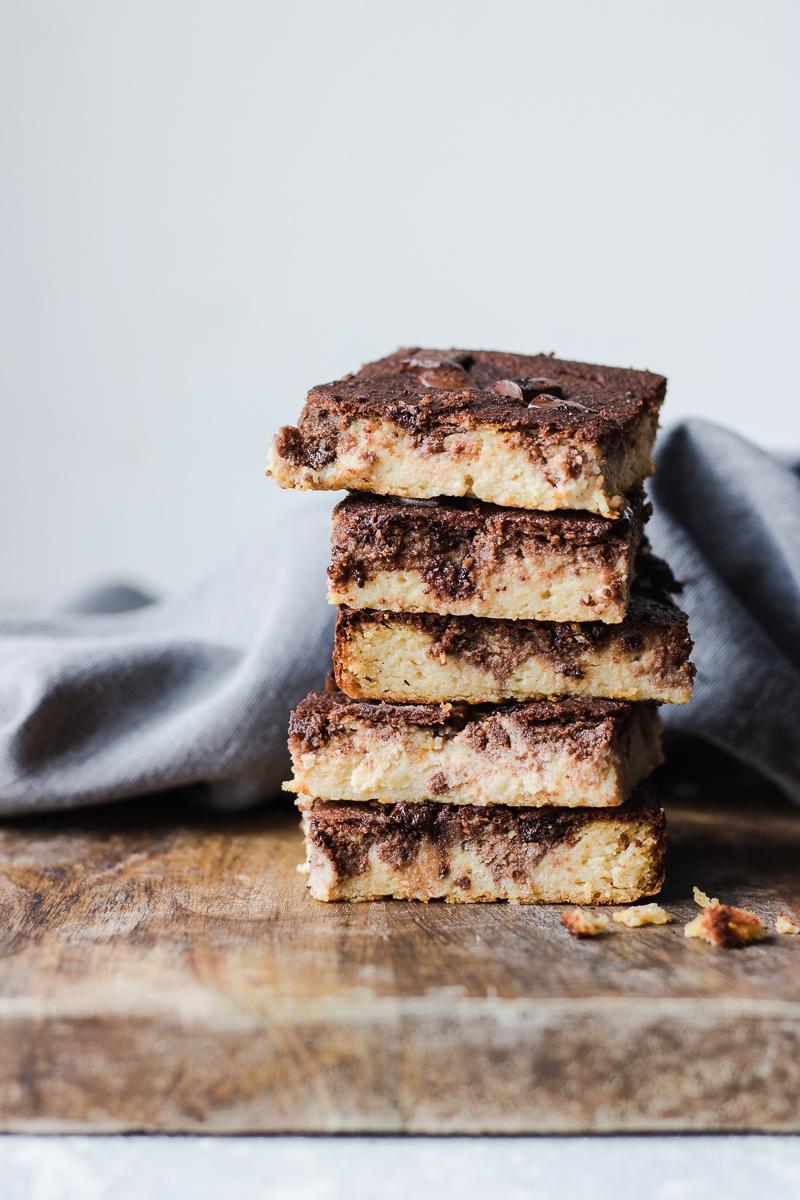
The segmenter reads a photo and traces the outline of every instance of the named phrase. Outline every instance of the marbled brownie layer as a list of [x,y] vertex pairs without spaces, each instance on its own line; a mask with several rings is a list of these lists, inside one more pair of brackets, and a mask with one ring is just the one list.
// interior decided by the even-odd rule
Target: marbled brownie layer
[[615,625],[598,622],[570,623],[499,620],[339,608],[335,630],[334,667],[337,686],[351,698],[423,703],[458,701],[473,704],[534,700],[573,695],[627,700],[684,703],[690,699],[695,670],[690,660],[692,645],[685,614],[664,594],[648,588],[634,594],[623,622]]
[[469,499],[404,500],[353,494],[334,509],[328,596],[331,603],[358,608],[533,620],[621,622],[625,615],[634,563],[649,507],[638,493],[616,521],[588,513],[544,512],[502,508]]
[[352,700],[336,691],[308,695],[292,713],[288,732],[294,778],[285,789],[326,801],[414,802],[429,799],[460,805],[599,807],[621,805],[662,760],[658,706],[605,700],[573,699],[475,707],[449,704],[414,705]]
[[656,893],[662,885],[666,841],[664,813],[644,796],[616,809],[566,809],[456,806],[429,802],[403,804],[302,802],[307,855],[308,887],[317,900],[369,900],[387,897],[428,901],[439,898],[456,903],[500,900],[587,904],[631,902]]

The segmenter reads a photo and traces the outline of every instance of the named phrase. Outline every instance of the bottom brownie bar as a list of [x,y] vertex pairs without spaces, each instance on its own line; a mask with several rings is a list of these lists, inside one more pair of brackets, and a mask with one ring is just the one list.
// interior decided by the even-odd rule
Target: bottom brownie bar
[[610,810],[457,806],[428,802],[394,804],[300,801],[306,838],[308,887],[315,900],[369,900],[387,897],[428,901],[440,898],[453,903],[505,900],[524,903],[627,903],[656,893],[662,885],[666,840],[664,811],[641,790],[632,802]]

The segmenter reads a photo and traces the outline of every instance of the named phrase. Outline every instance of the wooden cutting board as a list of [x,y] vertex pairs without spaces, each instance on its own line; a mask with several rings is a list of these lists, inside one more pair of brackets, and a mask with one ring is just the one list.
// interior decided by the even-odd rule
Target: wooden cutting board
[[615,932],[595,941],[575,942],[561,928],[558,908],[391,903],[323,906],[310,901],[295,868],[302,852],[294,810],[278,805],[244,817],[207,815],[174,797],[100,813],[8,823],[0,831],[3,968],[0,977],[0,1129],[36,1131],[302,1131],[531,1132],[712,1130],[800,1130],[800,937],[783,936],[742,951],[723,951],[684,939],[682,924],[697,912],[690,900],[692,882],[771,919],[779,909],[800,909],[800,812],[765,793],[717,806],[698,798],[672,804],[670,881],[664,899],[679,921],[670,927]]

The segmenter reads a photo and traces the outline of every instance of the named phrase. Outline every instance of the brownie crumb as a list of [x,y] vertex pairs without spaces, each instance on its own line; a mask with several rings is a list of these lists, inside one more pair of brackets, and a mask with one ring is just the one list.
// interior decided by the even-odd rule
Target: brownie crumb
[[594,914],[586,910],[576,908],[563,913],[561,919],[562,924],[572,936],[579,938],[594,937],[606,931],[610,920],[606,914]]
[[760,919],[754,913],[725,904],[717,904],[709,907],[705,907],[700,915],[684,927],[684,933],[687,938],[697,938],[723,948],[738,948],[766,938],[766,931]]
[[668,913],[662,907],[655,903],[651,903],[643,905],[632,907],[613,914],[613,921],[629,928],[635,928],[650,925],[664,925],[670,923],[672,919]]
[[717,907],[720,903],[719,899],[709,897],[705,892],[695,885],[693,888],[693,900],[700,908],[710,908]]

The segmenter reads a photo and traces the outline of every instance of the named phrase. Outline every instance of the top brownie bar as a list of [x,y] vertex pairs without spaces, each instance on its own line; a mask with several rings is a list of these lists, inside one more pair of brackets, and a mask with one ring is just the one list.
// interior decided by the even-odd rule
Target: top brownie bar
[[581,509],[612,517],[623,511],[626,494],[639,486],[652,469],[652,447],[667,380],[653,373],[571,362],[540,354],[531,356],[498,352],[409,348],[363,367],[357,374],[311,389],[298,424],[281,429],[273,444],[269,471],[281,486],[308,489],[347,489],[422,499],[438,496],[470,496],[499,505],[541,510]]

